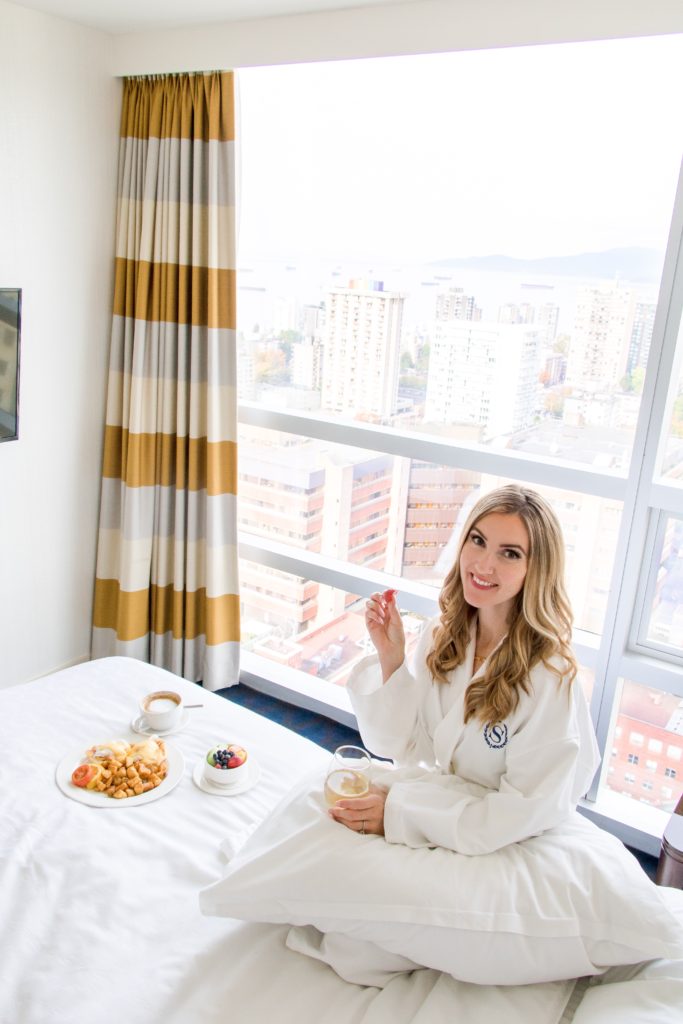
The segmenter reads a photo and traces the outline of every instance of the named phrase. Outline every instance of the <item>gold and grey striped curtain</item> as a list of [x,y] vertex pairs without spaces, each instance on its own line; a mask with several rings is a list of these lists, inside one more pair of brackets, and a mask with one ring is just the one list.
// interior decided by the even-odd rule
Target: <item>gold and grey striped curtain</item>
[[238,681],[239,613],[236,536],[236,365],[234,113],[233,74],[225,72],[127,79],[124,88],[120,146],[114,307],[103,463],[103,476],[94,607],[92,656],[126,655],[156,664],[214,690]]

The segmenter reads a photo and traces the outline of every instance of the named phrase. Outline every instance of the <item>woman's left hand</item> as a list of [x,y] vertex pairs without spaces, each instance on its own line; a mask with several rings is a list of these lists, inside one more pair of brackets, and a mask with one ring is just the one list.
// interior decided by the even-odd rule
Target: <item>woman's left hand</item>
[[384,809],[387,796],[387,790],[371,784],[368,795],[356,798],[343,799],[334,804],[329,810],[329,815],[336,821],[350,829],[361,834],[367,834],[384,835]]

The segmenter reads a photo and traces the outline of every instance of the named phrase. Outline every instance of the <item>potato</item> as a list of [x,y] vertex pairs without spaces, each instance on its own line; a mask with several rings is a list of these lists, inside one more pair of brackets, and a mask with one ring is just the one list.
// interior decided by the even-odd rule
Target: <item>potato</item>
[[129,744],[126,748],[123,742],[117,743],[115,757],[109,752],[96,760],[101,770],[101,775],[95,787],[95,791],[103,793],[110,798],[121,799],[138,796],[159,786],[168,774],[168,765],[165,746],[161,740],[151,738],[140,744]]

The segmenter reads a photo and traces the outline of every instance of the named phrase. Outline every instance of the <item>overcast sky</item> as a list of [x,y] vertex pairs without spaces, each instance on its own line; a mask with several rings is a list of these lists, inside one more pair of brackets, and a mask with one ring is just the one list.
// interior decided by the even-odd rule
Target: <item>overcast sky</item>
[[682,154],[683,36],[652,38],[252,69],[239,72],[240,138],[240,258],[362,258],[416,261],[495,253],[532,258],[634,245],[664,249]]

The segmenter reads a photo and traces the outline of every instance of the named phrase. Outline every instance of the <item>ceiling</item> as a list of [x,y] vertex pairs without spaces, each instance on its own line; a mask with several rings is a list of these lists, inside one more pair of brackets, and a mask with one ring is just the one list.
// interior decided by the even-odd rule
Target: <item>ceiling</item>
[[16,5],[53,15],[114,34],[142,31],[150,29],[168,29],[219,22],[374,6],[395,2],[395,0],[10,0]]

